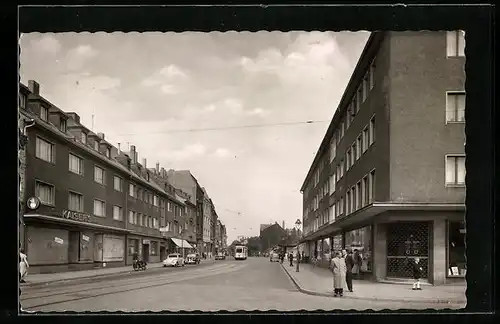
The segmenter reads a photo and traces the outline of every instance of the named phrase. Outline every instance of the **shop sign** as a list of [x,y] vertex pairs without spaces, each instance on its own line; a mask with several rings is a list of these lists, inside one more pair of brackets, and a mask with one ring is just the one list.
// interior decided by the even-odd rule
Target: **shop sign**
[[55,236],[54,241],[59,244],[63,244],[64,242],[64,240],[60,238],[56,237]]
[[150,240],[148,239],[143,239],[142,244],[146,244],[144,245],[150,244]]
[[89,237],[85,235],[82,235],[82,238],[83,240],[88,242],[89,241]]
[[89,214],[67,210],[65,208],[62,213],[62,218],[64,218],[82,222],[91,222],[91,217]]

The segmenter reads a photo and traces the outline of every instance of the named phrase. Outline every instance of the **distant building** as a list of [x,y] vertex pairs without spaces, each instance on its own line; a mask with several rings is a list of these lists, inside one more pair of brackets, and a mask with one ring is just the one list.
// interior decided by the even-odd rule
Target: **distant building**
[[278,245],[278,244],[282,243],[288,238],[288,234],[286,230],[281,227],[278,223],[276,223],[266,227],[261,231],[259,236],[261,244],[261,248],[262,252],[266,251],[271,248]]

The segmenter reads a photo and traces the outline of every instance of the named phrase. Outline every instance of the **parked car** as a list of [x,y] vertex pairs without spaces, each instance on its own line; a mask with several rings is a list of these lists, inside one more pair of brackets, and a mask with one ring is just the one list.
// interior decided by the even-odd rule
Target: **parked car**
[[225,260],[226,257],[224,253],[220,252],[217,255],[216,253],[215,260]]
[[279,262],[280,260],[279,254],[276,252],[274,251],[270,253],[270,262]]
[[169,254],[165,260],[163,262],[163,266],[165,267],[169,266],[173,267],[184,266],[185,264],[181,254],[175,253],[173,254]]
[[200,262],[200,255],[198,253],[194,253],[192,254],[188,254],[186,257],[185,263],[188,264],[199,264]]

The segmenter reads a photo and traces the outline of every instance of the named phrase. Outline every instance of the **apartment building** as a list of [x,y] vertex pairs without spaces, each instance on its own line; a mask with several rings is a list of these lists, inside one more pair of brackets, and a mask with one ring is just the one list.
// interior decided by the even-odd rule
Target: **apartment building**
[[[167,252],[169,243],[190,248],[190,244],[176,238],[185,225],[186,204],[164,189],[155,179],[155,172],[147,168],[146,159],[140,164],[135,146],[131,146],[128,154],[106,142],[104,133],[94,133],[80,123],[80,118],[76,113],[63,111],[40,95],[38,83],[29,80],[29,86],[20,85],[20,125],[31,123],[29,128],[22,127],[27,140],[24,149],[20,151],[21,174],[20,183],[23,192],[20,201],[25,210],[20,216],[20,242],[30,257],[30,272],[49,272],[131,264],[134,252],[149,262],[160,262]],[[169,236],[163,235],[159,227],[163,224],[166,233],[174,233]]]
[[361,269],[365,277],[377,280],[411,278],[407,265],[408,258],[420,257],[424,264],[424,278],[436,285],[463,279],[466,273],[465,250],[465,110],[464,33],[460,31],[438,32],[373,32],[369,38],[301,189],[303,196],[303,214],[304,236],[308,255],[328,260],[332,250],[357,249],[363,257]]

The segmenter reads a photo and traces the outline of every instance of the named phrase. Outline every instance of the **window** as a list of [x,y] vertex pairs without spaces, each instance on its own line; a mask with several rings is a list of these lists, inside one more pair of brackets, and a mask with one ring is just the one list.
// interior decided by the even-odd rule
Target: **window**
[[152,256],[156,256],[158,253],[158,242],[154,241],[152,241],[151,244],[151,249],[150,247],[151,254]]
[[66,120],[61,118],[60,121],[60,129],[62,132],[66,132],[66,128],[67,124]]
[[55,163],[55,145],[37,136],[36,141],[36,157],[48,162],[53,163]]
[[369,177],[369,181],[368,198],[368,202],[370,203],[374,202],[375,192],[375,170],[374,170],[370,172]]
[[40,118],[45,121],[48,121],[48,114],[49,114],[48,110],[49,110],[48,108],[44,106],[40,106]]
[[363,140],[362,138],[363,146],[363,153],[367,151],[368,150],[369,142],[369,131],[368,127],[364,127],[366,128],[363,131]]
[[340,199],[340,207],[339,205],[340,210],[340,214],[343,214],[344,212],[344,199],[342,196]]
[[105,183],[105,170],[97,166],[95,166],[94,169],[94,181],[96,182],[104,185]]
[[357,195],[355,186],[354,185],[351,189],[351,213],[355,211],[356,211],[356,207]]
[[362,193],[361,186],[361,182],[358,182],[356,185],[356,203],[355,201],[356,206],[356,210],[360,209],[362,207],[361,205]]
[[344,121],[342,121],[340,125],[340,138],[342,139],[344,136]]
[[371,71],[368,71],[363,80],[362,87],[362,102],[364,102],[366,101],[369,89],[369,72]]
[[157,218],[153,218],[153,228],[157,228],[158,226]]
[[346,117],[346,129],[348,129],[352,121],[354,116],[353,112],[356,99],[356,97],[355,96],[353,103],[350,104],[347,110]]
[[357,146],[355,141],[352,145],[352,164],[356,163],[355,162],[358,158],[358,151]]
[[105,202],[97,199],[94,199],[94,214],[95,216],[104,217],[106,216],[106,209]]
[[369,145],[372,145],[374,143],[375,139],[375,117],[374,115],[370,121],[369,130]]
[[446,158],[446,185],[458,185],[462,186],[465,185],[465,178],[466,174],[465,165],[465,155],[452,156],[448,155]]
[[447,31],[446,39],[447,43],[447,56],[450,57],[461,57],[465,56],[465,32],[460,30],[458,31]]
[[342,178],[344,174],[344,170],[345,166],[343,165],[346,163],[342,160],[340,164],[340,170],[341,176]]
[[361,152],[363,143],[362,140],[362,136],[360,136],[362,135],[358,136],[357,141],[357,145],[356,150],[357,148],[356,155],[356,160],[358,160],[361,156]]
[[49,205],[55,205],[55,189],[53,185],[51,185],[38,181],[36,181],[35,186],[35,194],[42,204]]
[[133,255],[134,253],[138,252],[139,242],[139,240],[135,239],[129,239],[128,242],[128,253],[129,255]]
[[114,178],[114,190],[121,192],[122,192],[123,182],[122,178],[119,178],[121,177],[115,175]]
[[26,109],[27,96],[23,94],[19,94],[19,107],[23,109]]
[[373,89],[374,85],[375,64],[373,61],[370,67],[369,78],[369,79],[370,86],[369,87],[370,90]]
[[362,181],[362,205],[363,207],[369,204],[368,203],[369,191],[368,178],[369,177],[365,176]]
[[135,211],[130,210],[129,213],[129,223],[132,224],[136,224],[137,222],[137,215]]
[[329,177],[329,195],[333,194],[335,191],[335,174],[334,174]]
[[81,135],[81,141],[83,144],[87,144],[87,134],[84,132],[82,132]]
[[447,92],[446,111],[446,122],[465,122],[465,92]]
[[330,223],[334,221],[335,220],[336,212],[336,206],[334,202],[330,207],[329,210],[329,221]]
[[449,222],[448,225],[448,276],[457,276],[461,277],[466,275],[467,267],[465,255],[465,245],[466,229],[465,222],[461,221],[462,222]]
[[351,207],[351,192],[349,189],[346,193],[346,213],[349,214],[350,214],[352,210]]
[[98,151],[99,149],[99,142],[98,141],[94,141],[94,150]]
[[172,212],[172,206],[171,202],[167,202],[167,207],[168,211]]
[[105,152],[105,156],[108,158],[112,157],[111,156],[111,149],[108,147],[107,147]]
[[152,217],[150,216],[148,216],[148,227],[151,228],[152,226]]
[[73,192],[69,191],[68,202],[68,209],[72,211],[81,212],[85,211],[84,210],[84,204],[83,195]]
[[113,206],[113,219],[116,220],[122,221],[123,219],[123,211],[122,207],[118,206],[114,205],[116,206]]
[[134,197],[135,197],[135,185],[130,183],[129,186],[129,196]]
[[357,91],[357,104],[355,108],[355,114],[357,114],[359,112],[361,105],[363,101],[362,88],[362,86],[360,86]]
[[150,181],[150,176],[149,172],[146,172],[146,180],[149,181]]
[[143,226],[143,215],[141,213],[137,213],[137,225],[142,226]]
[[351,149],[349,149],[346,154],[346,160],[347,166],[346,164],[346,169],[349,170],[352,164],[351,161]]
[[69,171],[74,173],[76,174],[83,175],[83,159],[75,155],[70,153],[69,156]]

